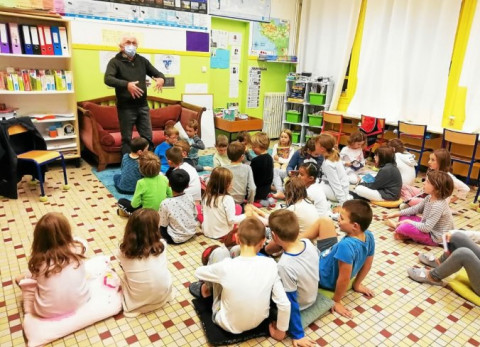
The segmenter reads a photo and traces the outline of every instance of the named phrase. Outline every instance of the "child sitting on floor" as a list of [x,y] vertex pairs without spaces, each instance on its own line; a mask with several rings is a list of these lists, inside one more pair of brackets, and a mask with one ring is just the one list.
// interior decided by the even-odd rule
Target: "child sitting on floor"
[[297,217],[300,231],[301,233],[307,230],[315,221],[317,217],[317,211],[313,201],[308,198],[307,190],[303,180],[298,177],[292,177],[285,185],[285,200],[288,210],[294,212]]
[[400,198],[402,186],[402,178],[400,172],[396,166],[395,159],[395,154],[392,148],[385,146],[380,146],[375,152],[374,161],[375,159],[375,165],[379,170],[373,182],[360,182],[360,177],[358,179],[360,183],[355,189],[355,194],[362,198],[372,201],[394,201]]
[[228,139],[225,135],[218,135],[216,139],[216,145],[215,143],[216,151],[216,152],[213,157],[213,167],[225,166],[231,164],[230,160],[227,155]]
[[128,216],[137,209],[142,208],[150,208],[158,211],[161,202],[166,198],[172,196],[171,190],[168,184],[168,180],[164,175],[160,174],[160,161],[158,157],[151,152],[146,152],[140,157],[139,162],[140,172],[145,177],[137,181],[136,188],[133,197],[131,201],[124,198],[119,199],[117,214],[124,216]]
[[232,172],[226,168],[222,167],[217,167],[212,172],[206,188],[205,194],[202,200],[202,213],[199,219],[202,224],[203,232],[205,236],[216,239],[220,238],[226,235],[233,229],[234,225],[240,223],[246,216],[241,213],[241,206],[236,207],[234,198],[228,193],[232,186],[233,176]]
[[252,169],[250,166],[242,163],[245,152],[245,146],[241,143],[237,141],[233,141],[228,145],[227,152],[228,157],[231,161],[231,164],[226,166],[233,174],[233,184],[230,191],[231,196],[235,199],[235,203],[243,206],[246,199],[248,203],[253,203],[256,192],[256,186],[254,180]]
[[[33,314],[42,318],[54,318],[74,312],[90,299],[90,292],[87,283],[87,276],[85,266],[85,247],[81,242],[74,240],[69,222],[63,214],[56,212],[49,212],[40,218],[34,229],[33,236],[32,250],[28,266],[29,272],[15,279],[16,283],[21,286],[25,314]],[[34,285],[23,286],[24,281],[35,281]]]
[[121,165],[121,174],[117,174],[113,176],[114,185],[118,192],[125,194],[134,194],[136,184],[138,180],[142,178],[139,169],[138,159],[144,152],[148,151],[149,143],[145,138],[137,137],[131,140],[130,146],[131,152],[123,155]]
[[271,336],[278,340],[283,340],[289,325],[290,303],[286,295],[278,274],[277,265],[273,259],[256,255],[265,241],[265,227],[256,217],[249,217],[239,224],[237,241],[240,246],[240,256],[231,260],[229,252],[225,247],[218,247],[211,252],[206,266],[202,266],[195,271],[195,276],[201,281],[192,283],[189,289],[191,294],[198,298],[202,298],[213,295],[212,320],[226,331],[237,334],[253,329],[269,316],[270,304],[271,299],[277,304],[278,311],[276,324],[272,322],[269,327]]
[[345,167],[345,170],[349,179],[350,184],[356,184],[358,181],[358,176],[357,171],[365,166],[365,161],[363,153],[363,146],[365,145],[366,137],[364,133],[360,131],[356,131],[352,133],[347,141],[347,146],[343,147],[340,153],[340,157]]
[[321,186],[318,182],[318,178],[320,173],[319,168],[315,163],[309,162],[308,163],[304,162],[299,166],[298,171],[298,178],[302,180],[306,186],[308,198],[312,201],[316,209],[317,213],[316,217],[327,216],[331,215],[330,205]]
[[297,218],[293,212],[286,210],[277,210],[269,215],[269,226],[271,230],[273,239],[283,250],[283,252],[277,265],[279,274],[291,305],[290,322],[288,331],[292,338],[295,345],[303,345],[303,342],[313,344],[306,336],[302,326],[300,311],[304,310],[314,304],[317,298],[319,277],[319,255],[317,250],[309,239],[299,239],[299,227]]
[[283,129],[280,134],[278,143],[275,143],[272,149],[272,157],[274,160],[274,167],[282,170],[286,170],[288,164],[294,153],[294,148],[292,145],[292,132],[288,129]]
[[343,305],[342,301],[350,282],[354,277],[353,290],[370,297],[374,296],[373,291],[366,287],[362,283],[372,266],[375,249],[375,242],[373,234],[367,230],[372,220],[373,213],[369,203],[363,200],[356,199],[344,202],[341,209],[338,226],[346,235],[338,242],[335,226],[330,218],[324,217],[318,219],[310,229],[300,236],[317,241],[317,247],[320,251],[319,268],[319,287],[335,291],[333,298],[334,303],[333,311],[351,319],[354,315]]
[[254,181],[256,186],[255,200],[258,200],[263,206],[267,206],[271,205],[271,201],[268,201],[267,198],[270,192],[273,179],[273,159],[267,152],[270,142],[267,134],[263,132],[258,132],[253,135],[251,139],[252,150],[257,156],[253,158],[250,164],[253,174]]
[[185,131],[188,136],[188,144],[190,145],[190,149],[188,153],[188,158],[192,161],[193,165],[197,172],[204,171],[204,170],[211,171],[212,169],[211,167],[199,165],[199,159],[198,150],[205,150],[205,145],[201,139],[198,135],[198,129],[199,125],[197,119],[190,119],[186,126]]
[[190,194],[196,203],[200,203],[201,197],[201,183],[197,172],[194,167],[188,164],[183,162],[182,149],[176,146],[167,149],[166,155],[170,169],[166,176],[169,177],[172,171],[177,169],[181,169],[185,170],[188,174],[190,179],[188,187],[185,190],[185,194]]
[[189,175],[184,169],[175,169],[169,176],[169,184],[172,190],[173,196],[162,201],[159,212],[160,218],[160,231],[163,238],[170,244],[179,244],[187,241],[195,235],[197,220],[196,222],[197,212],[194,200],[190,194],[185,194],[184,190],[188,187],[190,179]]
[[165,138],[164,142],[160,143],[155,149],[154,153],[158,156],[161,162],[161,173],[165,174],[169,168],[168,162],[166,156],[166,151],[174,145],[178,140],[179,132],[174,126],[170,126],[165,128],[164,132]]
[[250,150],[251,144],[251,137],[249,132],[247,131],[242,131],[237,134],[236,141],[238,141],[244,145],[245,151],[243,159],[243,164],[250,165],[251,161],[252,161],[253,157]]
[[131,215],[126,225],[122,243],[116,256],[125,274],[122,278],[123,308],[125,317],[134,317],[140,314],[155,310],[163,306],[173,298],[172,281],[171,275],[167,267],[167,259],[166,244],[162,239],[158,228],[159,222],[159,216],[156,210],[148,209],[138,209]]
[[274,168],[273,184],[277,193],[273,195],[274,198],[281,199],[285,199],[284,190],[284,179],[288,176],[296,175],[298,173],[298,169],[301,164],[305,162],[311,162],[316,164],[320,168],[324,160],[324,157],[316,152],[315,140],[312,138],[310,138],[303,147],[298,150],[294,153],[287,166],[286,171],[279,168]]
[[[424,191],[429,195],[418,204],[395,213],[389,214],[384,216],[387,225],[396,229],[395,230],[394,238],[399,240],[412,239],[419,243],[434,246],[442,243],[442,235],[446,232],[454,228],[452,215],[448,205],[447,199],[453,193],[453,181],[447,173],[440,171],[431,171],[427,171],[427,176],[424,182]],[[387,219],[400,217],[400,221],[397,224]],[[415,215],[419,213],[422,213],[422,218]]]

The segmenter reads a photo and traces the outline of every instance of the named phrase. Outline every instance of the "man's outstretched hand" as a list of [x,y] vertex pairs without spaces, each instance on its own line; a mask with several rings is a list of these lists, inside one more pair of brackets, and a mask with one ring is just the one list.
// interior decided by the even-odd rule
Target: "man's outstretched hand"
[[127,88],[133,99],[138,98],[140,98],[143,94],[144,93],[142,89],[137,86],[137,84],[140,82],[138,81],[133,81],[135,82],[130,82],[127,84]]
[[154,91],[161,92],[163,88],[165,80],[163,78],[159,77],[160,78],[154,78],[155,83],[154,87]]

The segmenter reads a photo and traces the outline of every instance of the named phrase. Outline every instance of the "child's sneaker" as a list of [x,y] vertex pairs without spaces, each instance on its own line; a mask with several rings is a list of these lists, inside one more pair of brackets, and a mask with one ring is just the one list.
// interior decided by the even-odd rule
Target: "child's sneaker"
[[121,216],[122,217],[129,217],[130,215],[129,213],[122,209],[118,208],[117,211],[117,215]]
[[214,250],[220,246],[218,245],[214,245],[207,247],[203,252],[201,258],[202,263],[204,266],[208,264],[208,261],[210,256],[213,251]]

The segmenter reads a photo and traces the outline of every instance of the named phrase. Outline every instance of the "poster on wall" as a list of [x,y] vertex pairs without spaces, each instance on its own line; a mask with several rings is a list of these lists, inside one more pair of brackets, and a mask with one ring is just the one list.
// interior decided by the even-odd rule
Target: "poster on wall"
[[180,56],[176,55],[160,54],[154,54],[154,66],[158,68],[160,71],[166,75],[180,75]]
[[239,64],[232,64],[230,70],[230,74],[229,93],[229,97],[232,98],[236,98],[238,97],[239,83]]
[[267,23],[261,23],[255,22],[250,24],[251,31],[250,40],[250,54],[257,56],[262,55],[283,56],[287,56],[289,51],[290,31],[290,23],[288,20],[280,19],[272,19]]
[[261,79],[261,71],[267,68],[253,67],[249,68],[248,78],[247,101],[247,108],[258,108],[259,106],[260,97]]
[[208,13],[213,16],[217,16],[255,21],[269,21],[271,9],[271,0],[208,0]]
[[207,0],[96,0],[94,1],[111,2],[116,3],[142,6],[156,8],[164,8],[168,9],[185,11],[190,12],[200,13],[207,14]]

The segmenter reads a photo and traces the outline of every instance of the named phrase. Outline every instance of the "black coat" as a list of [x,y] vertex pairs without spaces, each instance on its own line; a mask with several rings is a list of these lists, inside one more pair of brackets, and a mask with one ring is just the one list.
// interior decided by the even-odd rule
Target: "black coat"
[[[29,117],[19,117],[0,121],[0,195],[14,199],[18,198],[17,191],[17,184],[24,175],[30,175],[38,179],[36,167],[33,163],[17,162],[17,154],[25,152],[29,150],[46,150],[46,143],[42,136],[36,128]],[[13,136],[12,139],[8,134],[8,128],[19,123],[26,128],[27,132]]]

